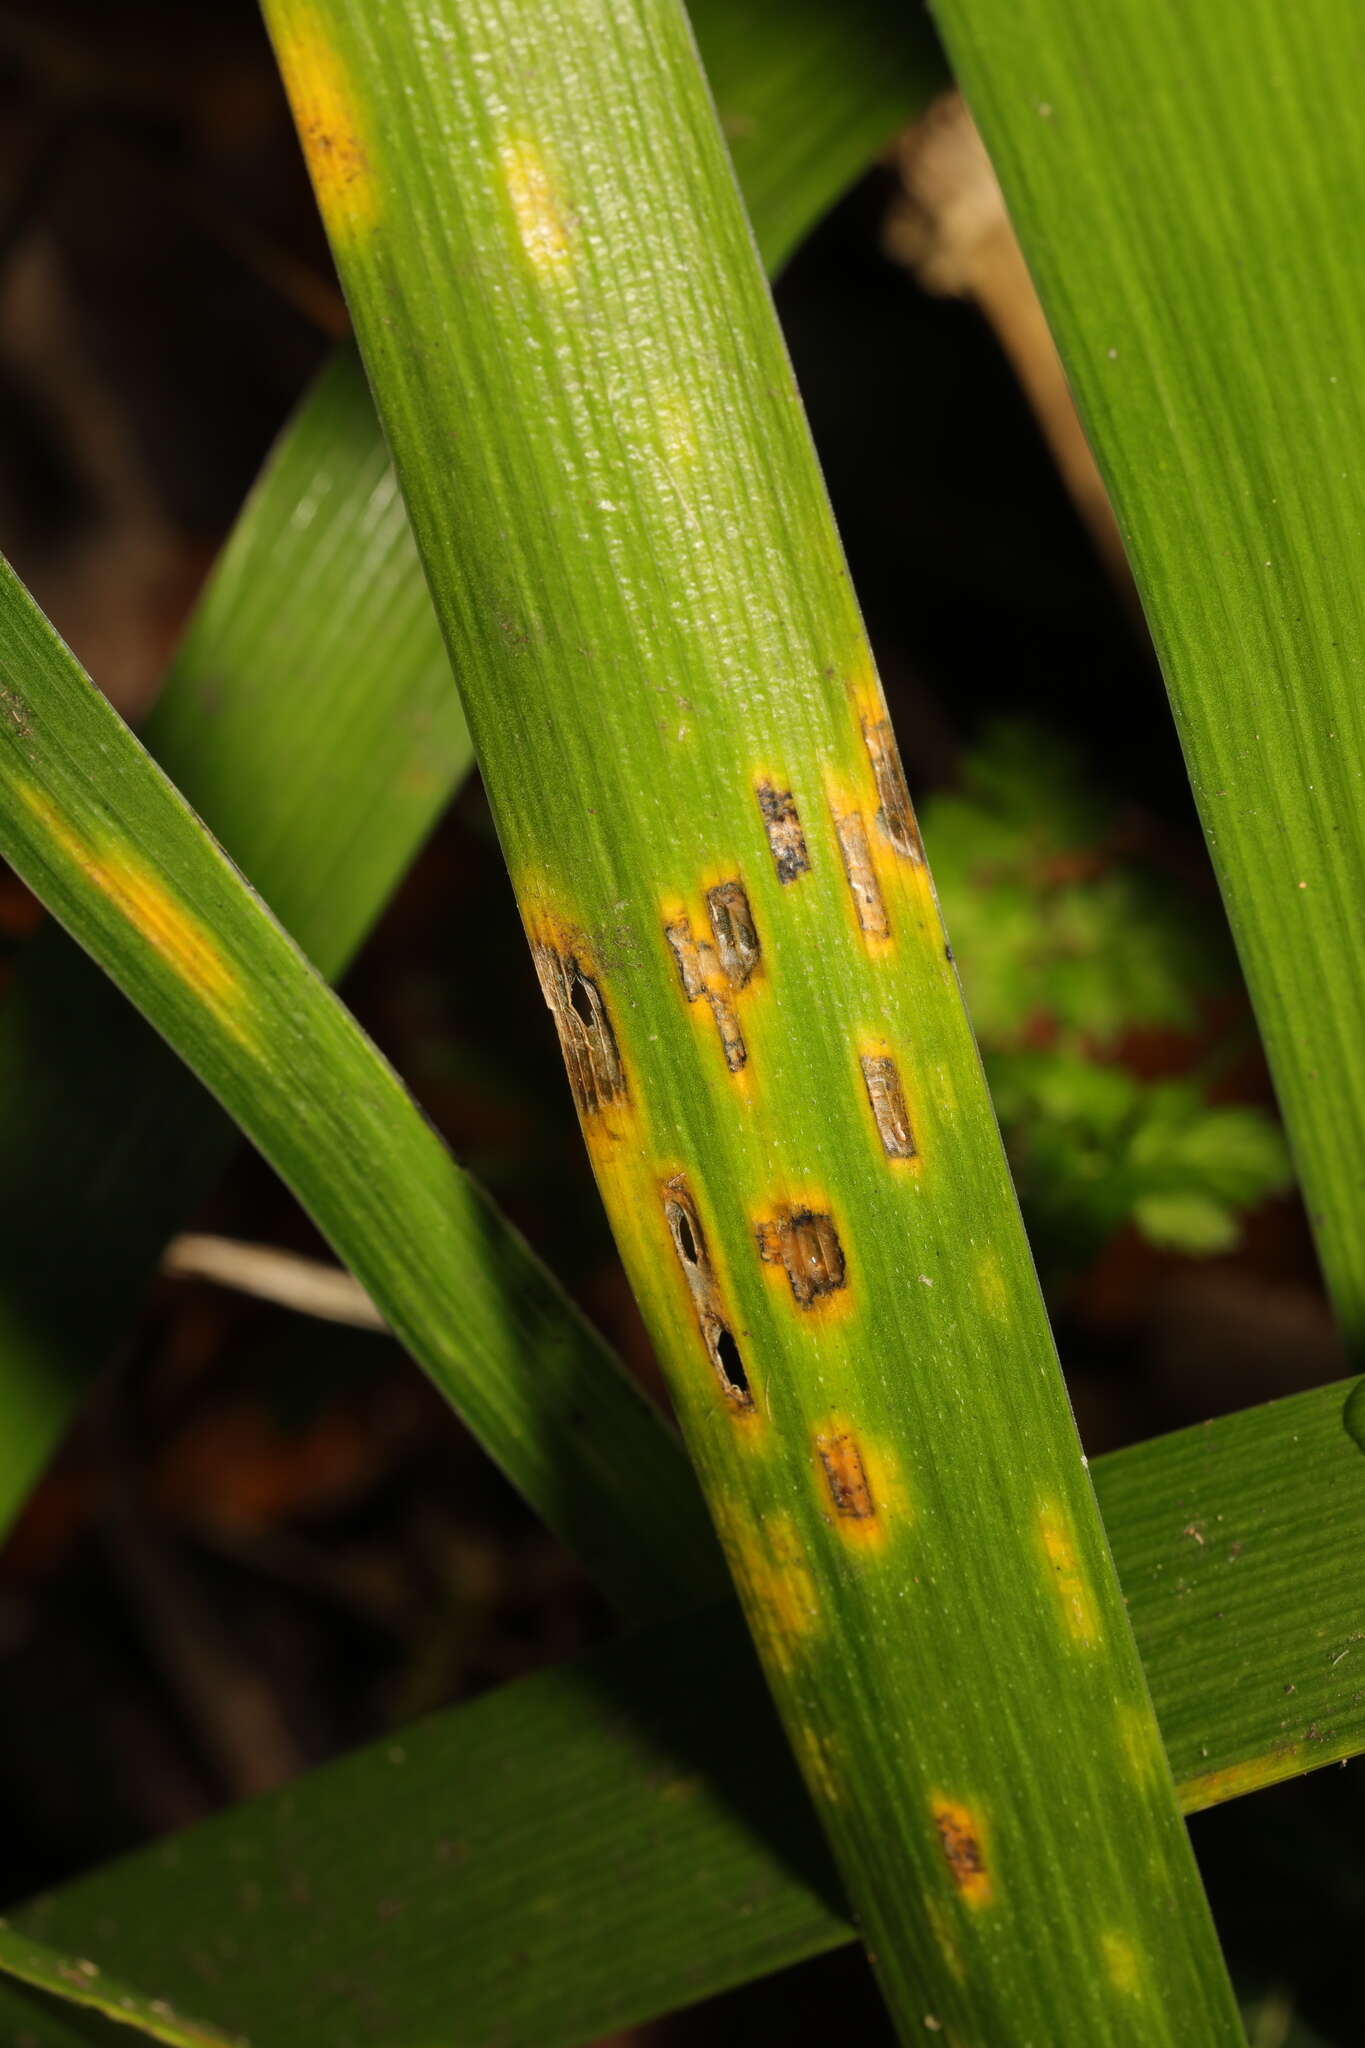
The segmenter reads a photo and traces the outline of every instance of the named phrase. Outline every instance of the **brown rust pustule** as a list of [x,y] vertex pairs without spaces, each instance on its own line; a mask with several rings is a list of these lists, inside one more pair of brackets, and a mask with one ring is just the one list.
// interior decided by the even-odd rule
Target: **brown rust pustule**
[[923,865],[924,854],[893,730],[888,718],[864,718],[862,729],[876,785],[879,802],[877,825],[898,854]]
[[846,1287],[846,1260],[831,1216],[808,1209],[783,1209],[757,1228],[756,1241],[762,1261],[784,1266],[794,1298],[804,1307],[809,1307],[821,1297]]
[[970,1809],[955,1801],[937,1800],[933,1807],[934,1822],[953,1883],[966,1902],[974,1906],[984,1905],[990,1900],[992,1889],[981,1839],[980,1827]]
[[797,808],[790,790],[780,790],[765,781],[756,786],[757,801],[763,818],[779,881],[785,885],[810,871],[810,862]]
[[753,1412],[754,1398],[735,1337],[724,1312],[720,1291],[694,1200],[683,1176],[672,1176],[662,1188],[664,1213],[677,1257],[696,1311],[698,1327],[722,1391],[730,1406],[738,1412]]
[[850,1431],[825,1429],[815,1435],[815,1447],[835,1513],[839,1517],[857,1520],[870,1520],[876,1515],[876,1508],[866,1467],[857,1439]]
[[890,924],[873,860],[865,822],[861,812],[853,811],[835,818],[835,825],[846,875],[861,931],[868,937],[882,939],[890,937]]
[[911,1128],[898,1068],[892,1057],[881,1055],[865,1055],[860,1060],[869,1102],[886,1156],[895,1159],[911,1159],[917,1157],[917,1149]]
[[628,1097],[626,1077],[610,1016],[597,982],[586,971],[576,954],[543,941],[533,944],[533,956],[546,1003],[554,1017],[574,1098],[581,1115],[590,1116]]
[[738,881],[728,881],[707,890],[708,916],[720,965],[732,987],[739,990],[748,984],[761,959],[761,947],[745,890]]

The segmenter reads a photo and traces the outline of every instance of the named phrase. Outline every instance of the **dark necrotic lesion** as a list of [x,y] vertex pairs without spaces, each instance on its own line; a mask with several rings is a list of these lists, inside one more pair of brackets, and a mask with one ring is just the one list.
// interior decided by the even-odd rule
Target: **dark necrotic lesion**
[[544,998],[554,1018],[574,1098],[581,1115],[589,1116],[628,1096],[626,1077],[612,1021],[599,985],[573,952],[563,952],[548,943],[537,943],[532,949]]
[[771,1221],[760,1224],[755,1235],[760,1256],[765,1262],[784,1266],[793,1296],[802,1307],[809,1307],[819,1298],[844,1288],[847,1283],[846,1259],[831,1215],[806,1208],[778,1210]]
[[865,820],[860,812],[854,811],[835,818],[835,828],[848,884],[861,930],[871,938],[887,938],[890,934],[890,925],[873,859]]
[[876,824],[898,853],[918,863],[923,863],[923,850],[894,733],[889,718],[863,721],[863,735],[871,764],[879,800]]
[[756,794],[779,881],[786,885],[810,870],[810,862],[798,811],[790,790],[780,790],[768,782],[757,786]]
[[727,1067],[736,1073],[746,1065],[748,1053],[734,998],[749,983],[761,960],[761,946],[746,891],[737,879],[713,886],[705,896],[712,939],[696,939],[686,917],[664,925],[664,935],[673,956],[683,994],[689,1003],[705,1000],[712,1011]]
[[695,1202],[683,1176],[674,1176],[663,1189],[664,1212],[674,1247],[686,1281],[696,1314],[698,1327],[723,1394],[734,1409],[744,1411],[753,1409],[754,1399],[738,1343],[724,1309]]
[[887,1157],[907,1159],[917,1157],[917,1148],[911,1127],[899,1072],[894,1060],[888,1056],[871,1055],[862,1057],[861,1065],[870,1106]]
[[748,984],[761,959],[761,947],[746,892],[738,881],[730,881],[714,887],[707,892],[708,916],[720,964],[732,987],[739,990]]

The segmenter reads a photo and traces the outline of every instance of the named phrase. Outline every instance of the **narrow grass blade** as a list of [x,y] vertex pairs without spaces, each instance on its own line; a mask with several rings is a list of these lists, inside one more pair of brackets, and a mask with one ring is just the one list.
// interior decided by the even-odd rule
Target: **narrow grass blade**
[[794,1749],[831,1836],[898,2027],[918,2041],[926,2021],[976,2039],[1235,2040],[1240,2033],[1088,1483],[876,680],[778,334],[681,13],[667,1],[269,0],[266,10],[429,578],[607,1206],[707,1490]]
[[[394,1075],[77,666],[7,567],[0,570],[0,652],[9,716],[0,723],[0,851],[215,1094],[303,1202],[417,1360],[432,1374],[504,1469],[629,1613],[663,1612],[693,1597],[717,1575],[712,1540],[685,1461],[671,1432],[515,1232],[455,1164]],[[60,1125],[31,1132],[31,1143],[59,1147]],[[9,1310],[23,1316],[23,1274],[15,1274]],[[73,1053],[89,1019],[72,1020]]]
[[[268,2048],[324,2039],[335,2048],[362,2048],[372,2014],[386,2047],[570,2048],[853,1939],[845,1906],[737,1614],[730,1606],[686,1618],[461,1707],[70,1887],[17,1917],[25,1928],[169,1991]],[[1365,1538],[1365,1465],[1339,1428],[1341,1388],[1324,1388],[1097,1460],[1093,1471],[1181,1798],[1187,1811],[1365,1749],[1365,1642],[1357,1564]]]
[[[282,438],[209,583],[144,735],[148,746],[324,976],[343,970],[469,763],[472,751],[407,521],[356,355],[341,348]],[[94,1373],[128,1323],[163,1245],[214,1183],[237,1136],[189,1072],[59,929],[49,929],[26,951],[0,1012],[0,1372],[0,1531],[10,1522]],[[890,130],[915,112],[940,75],[926,30],[910,29],[892,0],[858,0],[835,16],[816,0],[778,9],[771,0],[696,0],[693,23],[733,139],[757,240],[774,264],[820,215]]]
[[[341,349],[284,436],[210,582],[145,732],[146,741],[324,975],[342,970],[470,760],[469,743],[399,497],[356,356]],[[238,1139],[230,1122],[181,1061],[58,927],[48,926],[23,954],[0,1012],[0,1414],[0,1529],[11,1520],[92,1377],[127,1326],[165,1242],[212,1186]]]
[[937,11],[1000,177],[1115,507],[1160,655],[1196,795],[1267,1049],[1329,1286],[1349,1345],[1365,1347],[1365,1233],[1359,1164],[1365,1149],[1365,956],[1358,930],[1365,885],[1365,813],[1360,778],[1365,722],[1358,653],[1365,635],[1365,471],[1353,456],[1365,437],[1365,308],[1356,253],[1365,183],[1365,140],[1355,88],[1365,66],[1365,13],[1351,0],[1208,0],[1194,8],[1174,0],[937,0]]
[[776,272],[829,205],[947,79],[941,53],[919,0],[845,0],[838,6],[815,0],[690,0],[689,16],[762,259],[771,274]]
[[[30,2000],[8,1983],[0,1989],[0,2016],[11,2021],[15,2029],[9,2037],[17,2048],[29,2043],[35,2048],[44,2040],[44,2020],[47,2016],[57,2038],[128,2041],[128,2030],[175,2048],[245,2048],[239,2036],[227,2035],[177,2012],[166,1998],[147,1996],[110,1977],[91,1958],[62,1956],[12,1926],[0,1921],[0,1972],[61,2003],[61,2008]],[[86,2013],[112,2023],[106,2029],[96,2017],[92,2031]],[[83,2010],[80,2018],[68,2011],[71,2005]]]

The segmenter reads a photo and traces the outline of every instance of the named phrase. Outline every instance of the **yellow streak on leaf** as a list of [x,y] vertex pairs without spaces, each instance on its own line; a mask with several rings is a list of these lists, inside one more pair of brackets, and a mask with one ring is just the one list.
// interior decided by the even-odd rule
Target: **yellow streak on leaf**
[[735,1577],[746,1596],[754,1629],[767,1658],[787,1672],[793,1668],[801,1641],[820,1626],[820,1612],[816,1585],[806,1564],[793,1518],[784,1512],[765,1515],[757,1526],[749,1523],[738,1511],[720,1512],[717,1525]]
[[1308,1764],[1308,1752],[1305,1744],[1293,1743],[1264,1755],[1212,1770],[1181,1781],[1177,1789],[1182,1810],[1188,1814],[1216,1805],[1298,1774]]
[[17,790],[23,804],[42,826],[53,844],[75,865],[155,951],[179,979],[191,988],[239,1043],[250,1044],[253,1038],[246,991],[215,939],[199,919],[179,902],[156,874],[135,855],[116,843],[98,847],[64,818],[46,794],[30,785]]
[[826,1803],[837,1803],[842,1795],[836,1767],[836,1744],[834,1738],[820,1733],[810,1725],[801,1725],[796,1732],[796,1745],[804,1777]]
[[1157,1735],[1147,1716],[1132,1706],[1122,1706],[1118,1711],[1118,1719],[1120,1739],[1135,1780],[1139,1782],[1150,1781],[1164,1753],[1159,1747]]
[[379,196],[357,96],[343,62],[323,26],[308,8],[291,9],[292,26],[280,37],[277,47],[278,61],[321,212],[332,234],[358,239],[372,228],[379,214]]
[[573,251],[568,221],[554,182],[539,145],[526,137],[507,136],[498,143],[498,160],[521,245],[535,273],[546,282],[565,278],[573,268]]
[[1087,1647],[1093,1647],[1099,1642],[1099,1627],[1092,1590],[1077,1556],[1072,1535],[1062,1511],[1054,1503],[1044,1503],[1038,1517],[1039,1533],[1068,1630],[1076,1641]]

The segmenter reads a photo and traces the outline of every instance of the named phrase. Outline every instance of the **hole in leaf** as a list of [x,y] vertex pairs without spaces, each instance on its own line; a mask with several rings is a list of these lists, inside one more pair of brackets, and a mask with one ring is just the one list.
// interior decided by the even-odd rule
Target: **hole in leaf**
[[735,1338],[728,1328],[721,1326],[713,1336],[713,1353],[717,1365],[728,1388],[745,1403],[751,1402],[752,1398],[747,1377]]
[[576,967],[572,976],[570,996],[572,1007],[582,1023],[588,1027],[592,1027],[596,1021],[594,1007],[583,977]]
[[697,1245],[687,1213],[678,1204],[669,1204],[668,1215],[679,1254],[688,1265],[697,1265],[699,1255]]

